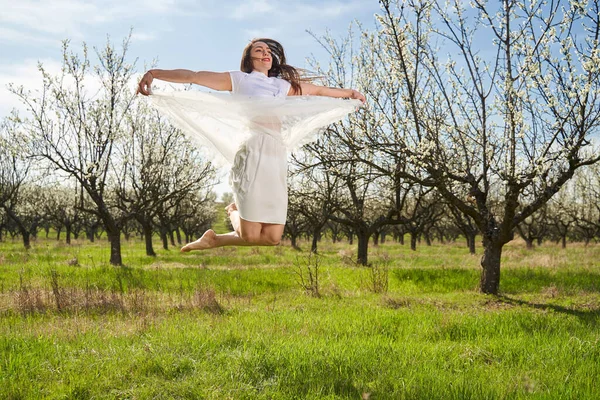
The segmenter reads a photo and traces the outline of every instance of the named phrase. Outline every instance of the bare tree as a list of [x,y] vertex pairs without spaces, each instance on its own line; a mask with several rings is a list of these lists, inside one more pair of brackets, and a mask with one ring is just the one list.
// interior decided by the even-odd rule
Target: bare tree
[[[391,100],[395,103],[381,108],[388,119],[385,129],[377,129],[373,143],[385,143],[376,149],[385,154],[402,154],[413,166],[404,170],[403,177],[437,189],[446,201],[474,220],[482,234],[484,250],[480,288],[483,293],[499,293],[501,255],[504,244],[511,240],[516,226],[542,207],[573,175],[579,167],[596,163],[600,158],[600,151],[591,149],[590,139],[600,125],[600,50],[599,46],[600,10],[598,0],[590,1],[586,4],[506,0],[488,3],[476,0],[470,4],[459,0],[449,1],[446,7],[433,0],[381,1],[382,11],[378,17],[383,53],[379,55],[387,60],[389,83],[399,94]],[[399,140],[385,140],[392,134],[400,135]]]
[[77,209],[77,193],[75,188],[69,188],[68,186],[57,185],[46,187],[46,198],[43,205],[44,213],[47,219],[55,229],[57,234],[58,241],[64,227],[66,238],[65,240],[67,244],[71,244],[71,238],[75,225],[79,222],[81,211]]
[[211,164],[203,161],[193,147],[185,138],[182,132],[164,121],[157,112],[150,110],[145,103],[139,101],[127,116],[130,129],[130,136],[119,144],[118,151],[121,164],[117,169],[121,172],[116,179],[118,203],[123,213],[137,221],[141,226],[144,235],[147,255],[156,256],[151,242],[158,213],[164,209],[167,203],[174,207],[191,192],[201,192],[208,194],[215,182],[215,171]]
[[476,245],[475,240],[479,230],[473,219],[467,214],[462,213],[462,211],[455,206],[451,204],[447,204],[448,209],[453,219],[455,224],[458,228],[465,238],[470,254],[476,254]]
[[310,227],[306,220],[303,210],[304,206],[304,198],[296,191],[295,187],[298,185],[293,178],[288,175],[288,209],[284,231],[284,235],[290,239],[292,247],[296,250],[301,250],[298,244],[298,240],[301,236],[309,231]]
[[[96,50],[99,64],[91,68],[87,46],[83,45],[81,57],[69,48],[69,42],[65,41],[63,47],[63,66],[61,75],[51,76],[41,64],[39,69],[43,77],[43,85],[41,91],[31,93],[20,87],[11,87],[12,92],[16,94],[28,108],[30,115],[28,126],[32,153],[75,179],[92,201],[94,206],[84,210],[97,216],[106,230],[111,247],[110,264],[122,265],[120,238],[122,221],[120,212],[111,201],[115,198],[110,196],[109,180],[115,173],[112,161],[116,144],[126,128],[125,120],[135,95],[130,84],[134,70],[126,60],[129,38],[126,38],[119,53],[108,40],[104,48]],[[99,84],[98,92],[94,92],[89,88]]]
[[185,197],[180,200],[173,211],[175,216],[174,221],[176,232],[178,232],[180,227],[185,236],[185,242],[188,243],[195,240],[203,234],[213,224],[217,217],[215,206],[216,196],[214,192],[203,193],[201,192],[189,192]]
[[[411,250],[415,251],[418,239],[425,234],[428,228],[432,226],[441,216],[445,211],[443,207],[439,207],[439,202],[437,194],[431,189],[418,185],[410,187],[407,192],[408,196],[402,209],[403,221],[403,226],[406,232],[410,234],[410,244]],[[431,245],[430,238],[426,237],[427,244]]]
[[297,210],[304,218],[302,219],[305,224],[306,231],[312,236],[311,251],[316,253],[318,245],[324,230],[334,211],[337,200],[340,195],[340,189],[339,176],[324,168],[312,168],[312,166],[320,164],[320,160],[310,151],[300,152],[294,155],[292,165],[297,168],[296,172],[290,178],[290,184],[289,196],[299,202]]
[[573,208],[572,208],[574,223],[574,229],[577,234],[579,240],[582,240],[587,245],[590,241],[600,237],[600,165],[598,164],[579,170],[573,182],[574,189],[572,193],[577,194],[572,200]]
[[3,208],[0,208],[0,241],[1,243],[4,239],[4,232],[6,229],[8,225],[8,218]]
[[27,200],[28,192],[27,186],[31,168],[31,160],[23,150],[24,144],[22,140],[21,123],[17,115],[13,114],[12,116],[4,119],[0,126],[0,206],[7,218],[15,224],[22,238],[25,249],[31,248],[30,239],[32,225],[36,225],[39,220],[32,199]]
[[548,230],[548,224],[547,207],[546,205],[519,223],[516,228],[519,235],[526,243],[526,247],[529,249],[533,249],[535,242],[541,243]]
[[[339,41],[332,38],[328,35],[316,39],[331,56],[330,64],[324,69],[316,62],[311,63],[318,74],[327,77],[326,85],[342,87],[352,86],[368,93],[368,104],[349,116],[347,119],[328,128],[322,140],[305,146],[305,150],[313,154],[314,162],[304,168],[315,168],[324,173],[334,176],[339,187],[338,196],[334,199],[336,210],[329,219],[350,228],[349,237],[351,243],[355,236],[358,241],[358,263],[367,265],[369,237],[389,226],[407,223],[407,214],[402,213],[412,188],[418,185],[405,180],[401,173],[407,166],[405,157],[398,152],[380,153],[373,151],[369,138],[373,138],[373,132],[382,129],[386,114],[373,103],[385,98],[383,94],[388,87],[377,72],[385,68],[385,60],[372,56],[377,52],[377,48],[372,47],[375,41],[363,40],[360,47],[356,50],[353,27],[351,26],[348,36]],[[391,111],[384,107],[386,112]]]

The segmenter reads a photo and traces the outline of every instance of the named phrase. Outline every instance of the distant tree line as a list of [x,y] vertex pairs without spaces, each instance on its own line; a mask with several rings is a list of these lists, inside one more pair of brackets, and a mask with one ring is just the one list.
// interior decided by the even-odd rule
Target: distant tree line
[[[327,35],[315,38],[331,56],[328,66],[314,61],[311,67],[327,86],[355,87],[367,95],[367,104],[341,122],[329,126],[317,140],[294,153],[289,178],[290,200],[286,234],[296,248],[299,238],[309,238],[313,252],[324,235],[336,241],[343,237],[357,245],[357,263],[368,265],[368,243],[407,239],[414,250],[419,242],[448,241],[463,236],[471,252],[475,252],[477,235],[483,248],[480,288],[483,293],[498,293],[503,246],[519,234],[530,247],[549,239],[566,245],[568,240],[597,241],[600,209],[598,168],[600,113],[600,2],[478,1],[382,0],[374,29],[351,28],[346,38],[334,39]],[[27,106],[31,115],[23,122],[16,116],[7,119],[2,130],[7,139],[0,203],[4,231],[27,236],[35,217],[18,218],[15,210],[26,203],[14,196],[44,203],[30,177],[39,175],[39,162],[55,180],[68,179],[67,191],[74,196],[77,211],[94,217],[111,242],[111,263],[121,264],[119,238],[133,226],[145,232],[156,230],[165,238],[177,231],[198,233],[185,224],[201,215],[209,215],[210,187],[214,173],[181,138],[179,133],[137,101],[129,86],[134,68],[125,62],[127,39],[119,53],[110,44],[96,52],[100,63],[91,69],[85,47],[82,58],[72,53],[65,42],[63,75],[52,77],[41,67],[43,86],[37,93],[11,88]],[[83,82],[91,73],[102,86],[96,93],[86,91]],[[208,206],[183,218],[175,217],[203,204]],[[204,226],[202,220],[191,226]]]
[[103,232],[111,243],[110,263],[122,266],[121,237],[137,232],[145,237],[147,255],[153,256],[152,235],[157,231],[165,248],[171,244],[196,237],[215,220],[214,199],[215,170],[185,138],[181,132],[165,121],[143,101],[137,101],[132,83],[133,66],[126,62],[127,38],[118,52],[109,41],[104,48],[96,50],[98,64],[91,68],[85,44],[81,56],[71,51],[68,42],[64,42],[63,53],[64,64],[60,76],[51,76],[41,65],[42,88],[32,93],[21,87],[11,87],[12,92],[20,98],[29,110],[26,119],[13,112],[0,126],[0,233],[19,234],[26,248],[41,229],[54,229],[59,236],[64,232],[66,241],[83,233],[91,241]]
[[[579,171],[573,180],[542,208],[516,226],[516,234],[525,241],[527,248],[531,249],[545,242],[552,242],[566,248],[568,242],[580,242],[586,244],[600,242],[600,166],[596,165]],[[410,246],[411,250],[416,250],[418,244],[430,245],[435,241],[442,243],[451,243],[463,239],[471,254],[475,254],[477,240],[481,235],[472,220],[453,209],[450,205],[432,195],[428,197],[415,193],[404,198],[404,207],[401,211],[403,223],[385,224],[372,230],[364,244],[376,246],[390,241],[400,244]],[[349,211],[345,205],[351,200],[334,197],[332,190],[328,201],[324,201],[321,193],[327,186],[321,184],[295,181],[289,190],[290,202],[285,235],[293,247],[300,249],[300,241],[310,242],[310,251],[317,251],[322,238],[334,242],[346,241],[350,244],[357,244],[357,231],[361,227],[339,216]],[[373,213],[378,209],[385,209],[386,201],[382,196],[380,204],[370,206],[369,213]],[[367,263],[367,258],[360,260],[357,256],[357,262]],[[290,176],[292,180],[298,176]],[[366,250],[359,254],[367,254]]]
[[[319,181],[324,183],[296,191],[297,196],[305,193],[332,221],[351,229],[358,243],[358,263],[366,264],[368,239],[391,227],[410,233],[412,242],[421,237],[427,241],[438,228],[435,221],[453,221],[473,247],[475,232],[482,238],[483,251],[480,287],[483,293],[498,293],[502,248],[520,231],[527,240],[542,234],[565,242],[567,235],[577,235],[585,241],[597,236],[597,198],[592,199],[598,186],[594,171],[579,179],[590,179],[589,185],[570,185],[577,173],[600,161],[598,138],[600,121],[600,0],[574,3],[503,0],[499,2],[414,0],[382,0],[375,30],[351,29],[347,38],[315,37],[331,56],[329,66],[313,62],[314,69],[330,86],[358,88],[366,93],[369,105],[328,129],[319,141],[306,147],[294,157],[299,182]],[[543,213],[557,218],[548,228],[544,218]],[[325,220],[304,215],[319,225],[323,226]],[[301,210],[312,203],[298,199]]]

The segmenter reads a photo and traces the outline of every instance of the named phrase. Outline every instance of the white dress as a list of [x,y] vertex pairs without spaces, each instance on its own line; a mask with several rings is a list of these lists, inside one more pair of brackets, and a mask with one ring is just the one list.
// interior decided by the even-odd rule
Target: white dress
[[232,83],[232,95],[221,93],[185,92],[153,93],[150,97],[154,105],[193,140],[203,146],[208,145],[218,152],[231,166],[229,180],[241,218],[248,221],[277,224],[285,224],[287,212],[287,153],[305,143],[315,139],[320,129],[339,120],[360,106],[360,100],[346,100],[317,96],[287,96],[291,85],[283,79],[270,77],[255,71],[249,73],[233,70],[230,74]]

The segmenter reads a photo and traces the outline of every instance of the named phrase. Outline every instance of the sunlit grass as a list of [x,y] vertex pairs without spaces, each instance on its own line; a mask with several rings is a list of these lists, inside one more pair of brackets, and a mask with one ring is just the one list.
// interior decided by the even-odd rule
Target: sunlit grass
[[521,242],[510,243],[504,251],[500,296],[489,296],[478,293],[480,255],[471,256],[462,242],[418,247],[418,251],[390,242],[370,249],[369,258],[374,267],[388,271],[388,292],[373,293],[370,269],[354,264],[356,248],[345,243],[319,243],[319,297],[309,296],[298,283],[298,269],[305,265],[309,243],[301,243],[302,253],[285,244],[275,248],[225,248],[183,255],[175,248],[164,251],[156,240],[157,258],[146,257],[142,241],[123,242],[124,267],[110,267],[108,248],[103,239],[93,244],[79,240],[69,247],[57,241],[39,239],[27,253],[19,241],[0,242],[0,398],[140,398],[279,399],[302,398],[394,399],[411,398],[443,399],[486,398],[596,398],[600,366],[600,245],[571,245],[565,250],[550,244],[528,251]]

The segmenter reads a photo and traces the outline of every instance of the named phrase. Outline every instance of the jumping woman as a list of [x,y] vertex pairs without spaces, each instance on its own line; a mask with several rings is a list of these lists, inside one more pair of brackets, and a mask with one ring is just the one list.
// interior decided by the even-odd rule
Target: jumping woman
[[[271,246],[279,244],[283,234],[287,211],[287,155],[289,151],[312,139],[319,129],[339,120],[365,102],[365,96],[355,90],[318,86],[300,78],[298,70],[287,64],[283,48],[276,40],[262,38],[253,40],[244,49],[239,71],[221,72],[152,69],[146,72],[139,83],[138,93],[149,96],[154,105],[191,138],[203,146],[211,146],[232,165],[229,178],[235,201],[226,208],[235,231],[225,234],[217,234],[209,228],[200,239],[181,247],[182,252],[225,246]],[[151,93],[151,85],[154,79],[177,83],[193,83],[215,90],[232,92],[228,94],[184,91],[168,93]]]

